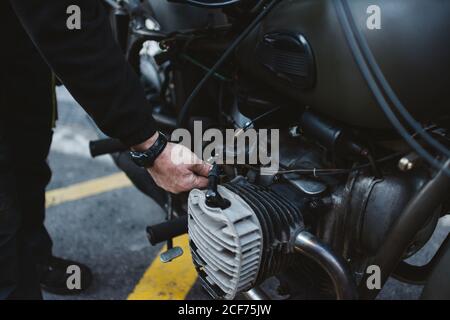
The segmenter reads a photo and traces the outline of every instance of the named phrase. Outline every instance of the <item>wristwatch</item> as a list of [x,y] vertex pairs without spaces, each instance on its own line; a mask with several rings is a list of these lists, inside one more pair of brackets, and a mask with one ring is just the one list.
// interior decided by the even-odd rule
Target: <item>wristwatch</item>
[[156,141],[148,150],[144,152],[130,151],[130,156],[133,161],[136,165],[140,167],[147,168],[152,167],[154,163],[157,158],[164,150],[167,145],[168,141],[167,137],[163,133],[160,132]]

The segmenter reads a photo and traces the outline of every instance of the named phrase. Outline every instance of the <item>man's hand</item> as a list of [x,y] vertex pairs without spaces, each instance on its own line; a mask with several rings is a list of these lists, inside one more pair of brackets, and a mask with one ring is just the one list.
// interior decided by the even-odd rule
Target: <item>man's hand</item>
[[[147,169],[157,185],[167,191],[176,194],[187,191],[190,191],[195,188],[203,188],[207,187],[208,181],[207,176],[212,167],[201,160],[187,148],[179,144],[168,143],[164,150],[155,161],[153,166]],[[157,133],[147,141],[139,145],[132,148],[133,150],[140,151],[148,150],[158,138],[158,133]]]

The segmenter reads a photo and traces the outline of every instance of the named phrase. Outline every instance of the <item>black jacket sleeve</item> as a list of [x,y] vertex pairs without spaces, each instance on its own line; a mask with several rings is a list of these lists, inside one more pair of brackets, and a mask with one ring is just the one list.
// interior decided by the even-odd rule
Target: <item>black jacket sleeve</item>
[[[111,137],[119,139],[128,146],[136,145],[145,141],[155,133],[155,125],[151,113],[151,107],[146,100],[143,89],[137,76],[126,61],[120,48],[114,39],[110,25],[106,8],[100,0],[9,0],[26,30],[41,53],[54,72],[84,109],[89,113],[102,131]],[[67,8],[72,5],[78,5],[81,10],[81,30],[69,30],[66,24],[68,19]]]

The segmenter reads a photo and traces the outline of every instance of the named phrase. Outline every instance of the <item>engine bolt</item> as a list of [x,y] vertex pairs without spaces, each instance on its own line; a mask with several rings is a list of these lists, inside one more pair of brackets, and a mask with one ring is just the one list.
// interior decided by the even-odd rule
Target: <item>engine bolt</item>
[[291,138],[296,138],[301,136],[301,131],[299,127],[298,126],[294,126],[294,127],[289,128],[289,134]]
[[420,160],[420,158],[417,154],[413,153],[412,153],[405,156],[399,160],[398,167],[401,171],[405,172],[413,170],[417,165]]
[[413,169],[413,164],[409,159],[405,158],[401,158],[399,162],[398,166],[401,171],[409,171]]
[[317,210],[323,207],[323,202],[321,200],[317,199],[314,199],[309,202],[309,209],[313,210]]

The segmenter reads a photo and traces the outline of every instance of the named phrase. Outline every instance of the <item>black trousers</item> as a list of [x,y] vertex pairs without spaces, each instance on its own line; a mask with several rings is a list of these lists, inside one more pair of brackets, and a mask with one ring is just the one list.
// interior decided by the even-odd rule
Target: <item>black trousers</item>
[[51,72],[26,34],[9,6],[9,1],[0,1],[0,25],[3,42],[0,63],[1,82],[0,91],[0,300],[5,298],[20,299],[42,299],[39,283],[37,265],[44,264],[51,255],[52,241],[44,226],[45,212],[45,189],[51,177],[51,173],[47,160],[52,137],[52,130],[56,113],[56,106],[54,92],[54,79]]

